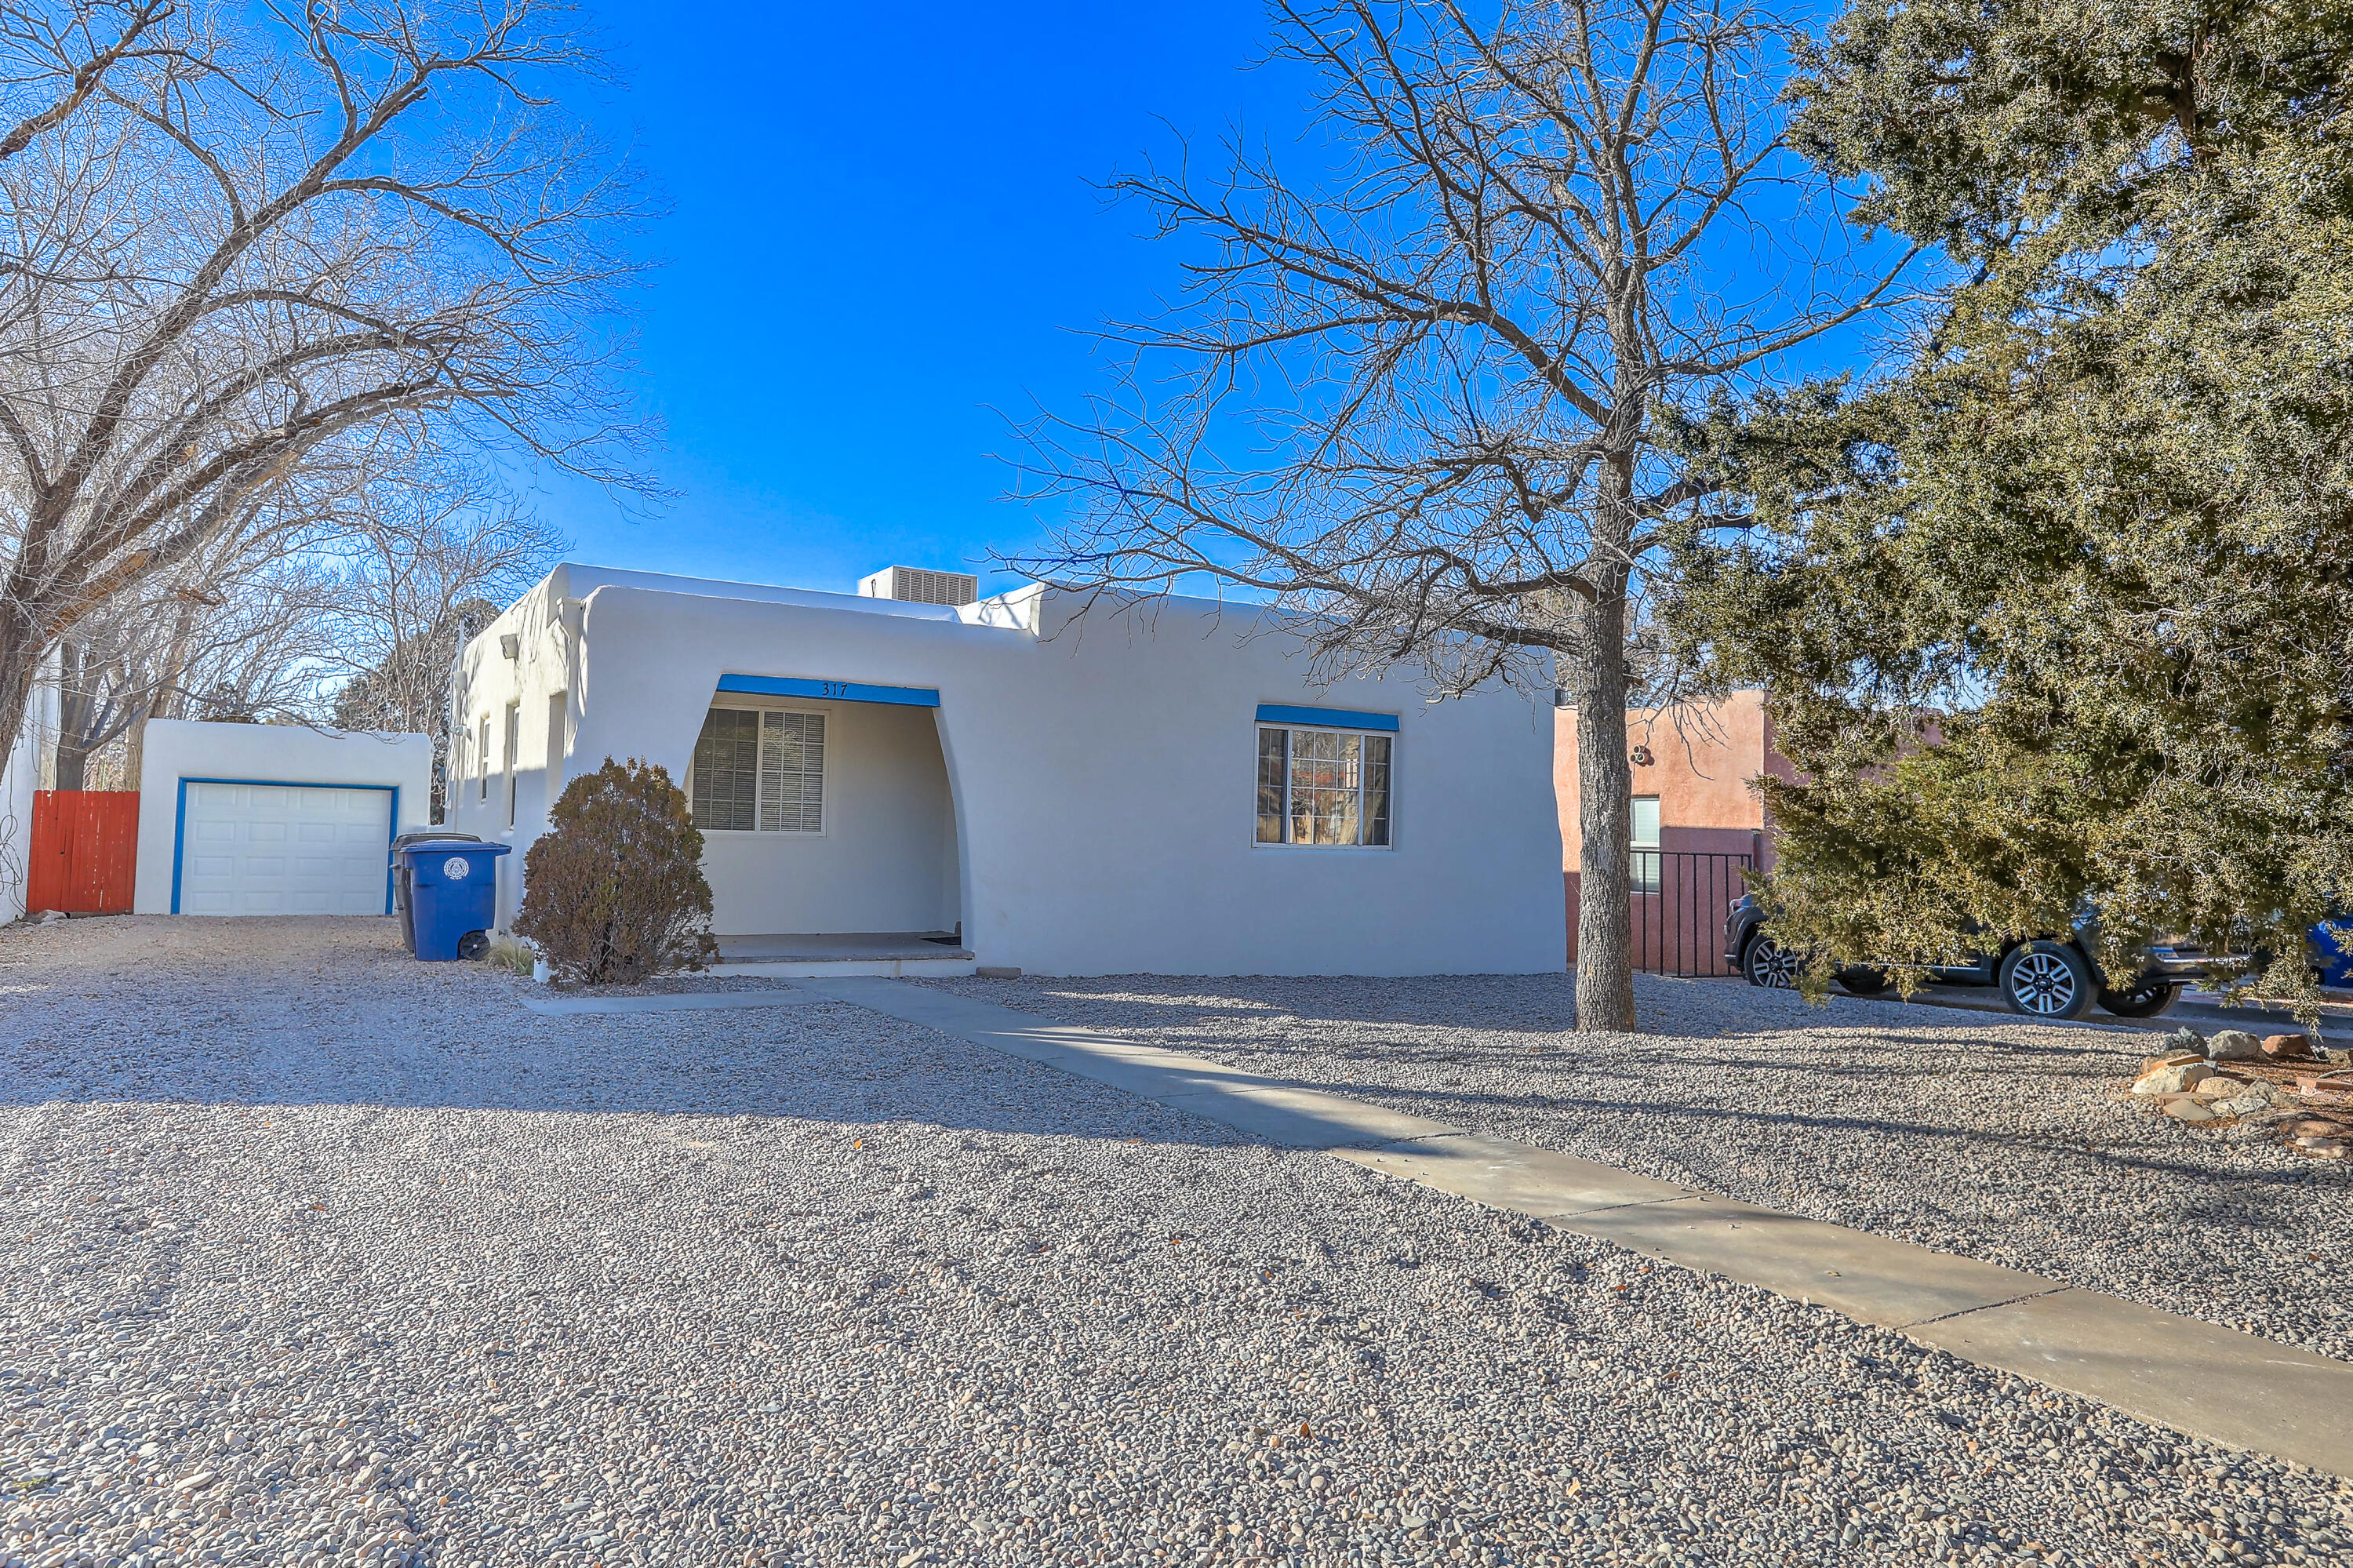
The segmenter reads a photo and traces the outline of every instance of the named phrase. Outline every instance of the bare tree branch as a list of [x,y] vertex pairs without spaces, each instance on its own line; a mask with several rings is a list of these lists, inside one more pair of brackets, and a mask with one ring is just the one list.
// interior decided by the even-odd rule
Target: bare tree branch
[[551,88],[590,66],[549,0],[388,0],[364,6],[280,5],[195,13],[159,0],[0,0],[0,122],[19,128],[0,141],[0,744],[18,729],[32,673],[63,639],[106,665],[91,617],[154,616],[184,588],[274,581],[369,518],[366,485],[487,454],[565,468],[625,490],[639,483],[620,463],[632,424],[607,374],[615,288],[631,270],[612,243],[633,216],[628,188],[601,152],[548,117]]

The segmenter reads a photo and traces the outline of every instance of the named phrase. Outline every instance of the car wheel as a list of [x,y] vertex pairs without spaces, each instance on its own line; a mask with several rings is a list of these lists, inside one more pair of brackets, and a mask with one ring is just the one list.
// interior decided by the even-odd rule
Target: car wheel
[[2128,991],[2117,991],[2102,989],[2096,993],[2099,1006],[2113,1016],[2139,1019],[2159,1016],[2171,1009],[2185,989],[2181,984],[2160,980],[2152,980]]
[[1838,970],[1835,977],[1841,987],[1857,997],[1876,997],[1886,993],[1892,987],[1892,980],[1884,971],[1870,966],[1848,966]]
[[1767,936],[1761,933],[1752,938],[1744,956],[1743,972],[1751,985],[1767,989],[1795,989],[1799,966],[1796,956],[1782,949]]
[[2004,1000],[2013,1012],[2029,1016],[2060,1020],[2078,1019],[2092,1006],[2097,988],[2088,962],[2072,948],[2039,938],[2012,949],[2003,959],[1997,981]]

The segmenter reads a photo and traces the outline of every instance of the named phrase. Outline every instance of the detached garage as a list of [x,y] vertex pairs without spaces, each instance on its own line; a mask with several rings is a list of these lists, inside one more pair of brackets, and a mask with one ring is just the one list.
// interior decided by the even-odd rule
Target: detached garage
[[135,912],[217,916],[379,915],[391,913],[390,844],[397,833],[429,826],[431,742],[426,736],[323,731],[295,726],[152,720],[142,742]]

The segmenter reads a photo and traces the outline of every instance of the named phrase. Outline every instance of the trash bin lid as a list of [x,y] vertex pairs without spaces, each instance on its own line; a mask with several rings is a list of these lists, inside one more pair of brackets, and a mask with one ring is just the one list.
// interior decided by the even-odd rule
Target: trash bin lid
[[448,873],[455,880],[471,873],[470,855],[494,856],[512,853],[511,846],[461,839],[428,839],[396,843],[393,852],[394,857],[414,865],[424,863],[436,856],[467,864],[468,871]]

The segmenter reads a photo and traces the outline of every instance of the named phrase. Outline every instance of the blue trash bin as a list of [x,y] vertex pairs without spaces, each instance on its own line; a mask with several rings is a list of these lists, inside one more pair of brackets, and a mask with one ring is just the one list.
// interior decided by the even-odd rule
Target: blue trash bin
[[496,857],[512,853],[508,845],[451,840],[428,840],[402,844],[396,851],[408,892],[408,928],[413,954],[421,960],[437,961],[479,959],[487,949],[496,908]]

